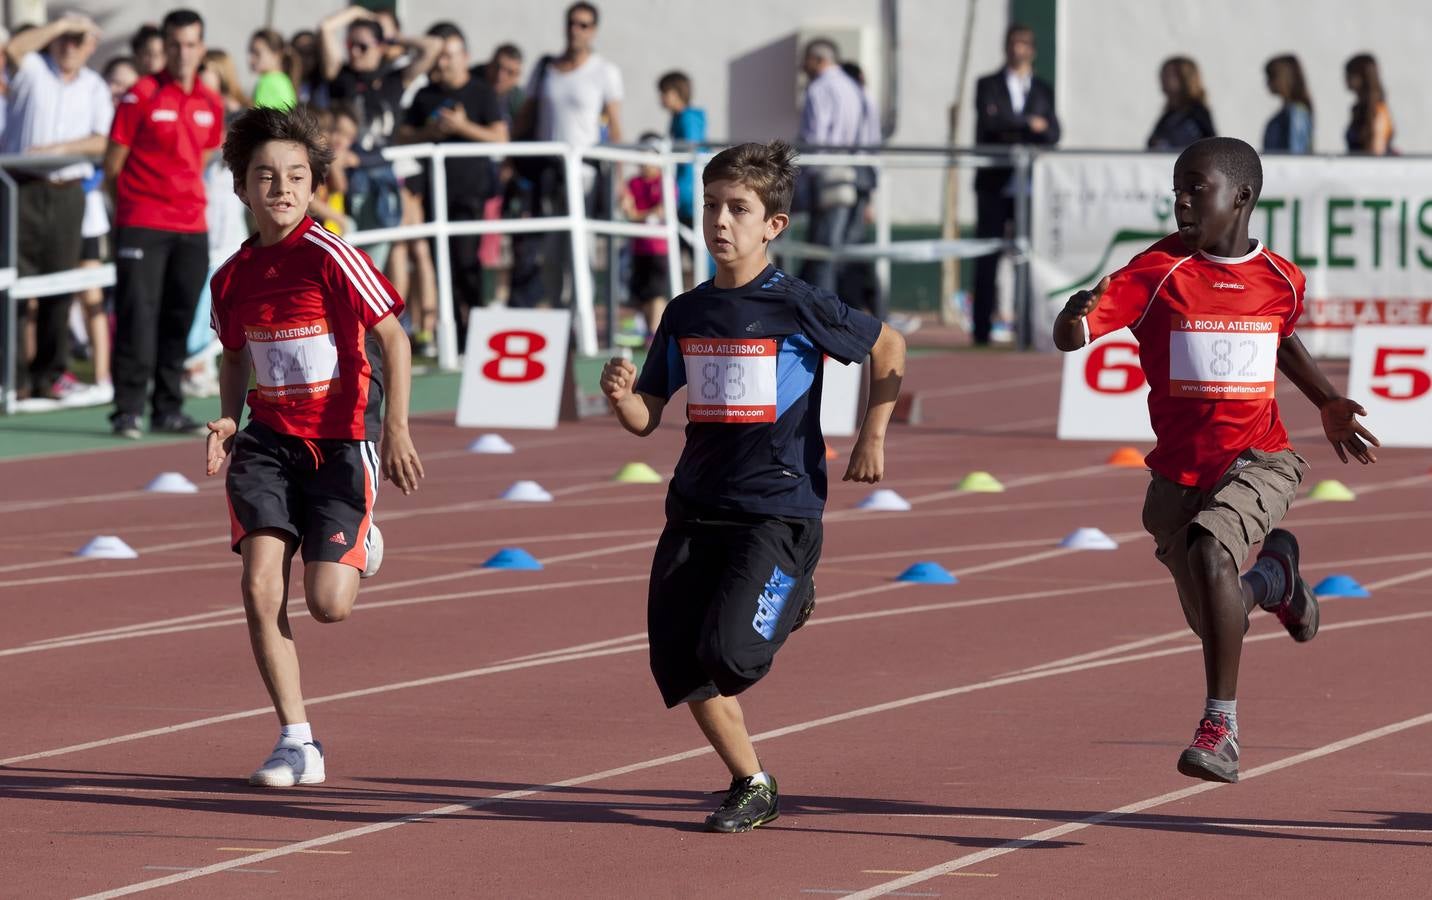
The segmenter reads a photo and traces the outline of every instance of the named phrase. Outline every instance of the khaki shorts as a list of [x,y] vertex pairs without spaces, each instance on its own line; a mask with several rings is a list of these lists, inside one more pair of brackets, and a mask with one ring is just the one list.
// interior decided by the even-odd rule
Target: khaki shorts
[[1199,605],[1188,563],[1188,529],[1195,524],[1213,535],[1228,551],[1240,569],[1253,544],[1258,543],[1285,517],[1302,479],[1303,459],[1291,450],[1268,452],[1251,449],[1243,451],[1210,491],[1184,486],[1154,472],[1148,489],[1142,515],[1144,527],[1155,538],[1155,557],[1171,571],[1187,622],[1201,636]]

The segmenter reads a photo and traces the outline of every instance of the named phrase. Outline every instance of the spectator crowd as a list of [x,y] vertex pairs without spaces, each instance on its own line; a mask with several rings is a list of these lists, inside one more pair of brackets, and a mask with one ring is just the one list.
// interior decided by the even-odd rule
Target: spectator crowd
[[[20,395],[46,404],[111,405],[113,431],[132,439],[150,431],[193,432],[201,426],[183,412],[184,397],[215,393],[207,279],[249,234],[248,220],[217,155],[227,121],[246,108],[309,104],[319,110],[336,162],[308,212],[335,234],[418,223],[434,217],[432,173],[427,165],[384,157],[387,149],[401,144],[559,141],[583,147],[604,143],[658,146],[663,136],[649,133],[631,142],[621,114],[626,92],[620,65],[596,52],[601,16],[593,3],[576,1],[564,13],[561,49],[532,58],[510,42],[476,61],[459,24],[440,21],[419,34],[404,31],[395,15],[352,5],[291,36],[265,28],[250,34],[243,60],[252,78],[241,78],[236,57],[212,45],[198,14],[181,8],[132,35],[128,53],[90,69],[101,34],[93,20],[72,14],[0,36],[0,154],[18,187],[18,267],[23,277],[115,263],[116,286],[26,303]],[[570,243],[562,233],[451,237],[447,247],[460,340],[468,310],[493,303],[526,308],[561,301],[570,271]],[[569,196],[561,162],[550,158],[469,156],[445,160],[446,217],[454,221],[565,215]],[[1035,33],[1018,24],[1006,32],[1004,67],[976,83],[976,143],[1054,145],[1061,136],[1052,87],[1034,75]],[[800,66],[808,78],[797,138],[806,147],[874,147],[882,143],[881,116],[858,68],[828,39],[810,41]],[[803,173],[796,206],[809,214],[807,241],[832,248],[864,240],[875,176],[870,166],[820,166]],[[417,355],[433,355],[438,293],[433,242],[408,239],[366,248],[408,302],[408,331]],[[1150,150],[1177,150],[1217,131],[1196,62],[1182,55],[1165,60],[1158,73],[1165,104],[1146,143]],[[1266,153],[1312,153],[1313,109],[1298,58],[1284,54],[1266,63],[1267,88],[1281,103],[1263,135]],[[1392,154],[1394,129],[1375,59],[1363,53],[1346,62],[1346,85],[1355,98],[1345,135],[1348,153]],[[597,167],[583,167],[581,191],[590,213],[659,222],[664,201],[659,167],[642,165],[612,186]],[[641,332],[649,336],[678,285],[668,284],[665,240],[647,237],[626,246],[626,292]],[[707,140],[707,121],[687,74],[671,70],[652,87],[671,120],[665,138],[691,145]],[[801,276],[884,318],[870,265],[812,258]],[[1013,220],[1013,171],[983,168],[976,177],[978,236],[1007,236]],[[969,330],[976,345],[1009,338],[996,308],[997,257],[976,261]],[[679,166],[674,203],[683,226],[697,226],[693,167]],[[87,358],[94,379],[84,384],[71,373],[76,358]]]

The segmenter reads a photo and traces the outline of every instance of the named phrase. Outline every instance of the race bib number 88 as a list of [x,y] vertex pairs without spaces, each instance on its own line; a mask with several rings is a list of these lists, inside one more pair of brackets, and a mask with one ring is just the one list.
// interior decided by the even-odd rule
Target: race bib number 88
[[749,423],[768,423],[776,421],[777,388],[777,341],[769,339],[738,339],[686,338],[679,341],[685,365],[688,395],[687,412],[689,420],[694,422]]
[[1280,321],[1277,317],[1225,317],[1221,316],[1187,317],[1175,315],[1171,325],[1169,367],[1170,396],[1211,400],[1262,400],[1274,397]]

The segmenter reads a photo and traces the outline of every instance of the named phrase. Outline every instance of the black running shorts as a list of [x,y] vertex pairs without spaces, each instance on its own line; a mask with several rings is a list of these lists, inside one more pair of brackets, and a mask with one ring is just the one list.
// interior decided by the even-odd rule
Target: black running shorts
[[812,577],[821,552],[822,526],[819,519],[778,518],[696,507],[668,494],[667,523],[656,548],[649,587],[648,620],[651,669],[667,707],[712,697],[737,695],[764,677],[795,621],[806,593],[813,589]]
[[367,563],[373,509],[378,487],[378,456],[371,441],[300,438],[278,432],[258,421],[252,421],[235,437],[226,480],[233,550],[239,552],[243,537],[261,529],[277,529],[300,541],[303,560],[337,562],[364,569]]

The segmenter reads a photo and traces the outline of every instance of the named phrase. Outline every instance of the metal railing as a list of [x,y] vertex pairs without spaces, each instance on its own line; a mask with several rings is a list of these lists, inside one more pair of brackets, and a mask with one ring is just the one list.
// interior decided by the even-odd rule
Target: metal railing
[[[567,232],[571,249],[571,288],[576,346],[587,357],[599,353],[590,237],[665,239],[669,276],[674,295],[683,289],[681,243],[691,247],[694,273],[707,272],[708,258],[701,234],[678,224],[675,174],[677,165],[690,164],[699,170],[715,155],[714,144],[674,146],[664,141],[658,149],[604,146],[583,148],[556,142],[418,144],[389,147],[382,152],[387,161],[428,161],[430,174],[429,221],[417,224],[360,230],[343,235],[353,245],[368,247],[396,241],[435,239],[438,365],[445,370],[459,369],[457,330],[448,240],[452,236]],[[562,167],[565,214],[497,219],[455,220],[449,219],[446,160],[471,158],[510,159],[522,157],[552,157]],[[828,247],[782,237],[772,251],[787,258],[873,261],[882,299],[889,295],[892,260],[932,262],[951,257],[974,257],[1005,248],[1015,253],[1017,307],[1027,307],[1028,191],[1017,201],[1014,239],[893,241],[889,190],[876,189],[874,193],[875,243]],[[16,185],[4,172],[5,164],[19,165],[20,158],[0,158],[0,186],[4,192],[4,266],[0,266],[0,301],[4,307],[5,336],[2,409],[7,414],[14,410],[18,360],[17,305],[20,300],[66,295],[89,288],[113,286],[116,272],[112,264],[38,276],[16,277]],[[848,148],[813,148],[800,156],[801,166],[866,166],[874,169],[881,184],[889,171],[904,169],[945,169],[956,163],[966,166],[1013,166],[1017,184],[1027,185],[1032,153],[1021,148],[977,149],[919,148],[853,152]],[[588,216],[582,169],[590,164],[609,172],[619,165],[654,165],[662,169],[662,223],[616,221]],[[23,157],[26,168],[71,163],[74,158]],[[1027,325],[1027,309],[1019,320]]]

